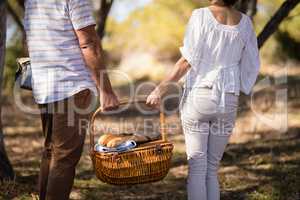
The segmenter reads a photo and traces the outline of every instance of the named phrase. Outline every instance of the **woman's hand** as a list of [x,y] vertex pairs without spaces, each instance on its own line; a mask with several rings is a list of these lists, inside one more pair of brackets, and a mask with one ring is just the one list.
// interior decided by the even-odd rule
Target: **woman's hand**
[[174,68],[170,74],[162,81],[160,85],[156,87],[156,89],[152,91],[150,95],[147,98],[147,102],[146,100],[147,105],[153,106],[156,107],[160,105],[162,95],[166,92],[167,86],[170,83],[177,82],[180,78],[184,76],[190,68],[191,67],[187,60],[183,57],[181,57],[177,62]]
[[158,107],[160,105],[161,99],[161,93],[159,88],[158,87],[154,90],[153,90],[147,98],[146,104],[154,107]]

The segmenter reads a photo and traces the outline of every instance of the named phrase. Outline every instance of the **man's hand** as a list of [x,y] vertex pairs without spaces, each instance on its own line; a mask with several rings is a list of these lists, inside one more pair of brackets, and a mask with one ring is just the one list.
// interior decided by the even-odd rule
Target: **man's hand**
[[113,91],[109,92],[100,92],[100,100],[101,108],[103,111],[107,111],[115,109],[117,109],[120,103],[118,99],[118,98]]

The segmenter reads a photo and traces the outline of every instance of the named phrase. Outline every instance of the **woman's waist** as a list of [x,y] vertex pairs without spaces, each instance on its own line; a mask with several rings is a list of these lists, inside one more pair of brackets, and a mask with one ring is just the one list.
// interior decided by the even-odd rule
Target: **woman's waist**
[[214,68],[231,68],[238,67],[240,65],[240,61],[238,60],[221,60],[200,58],[200,59],[197,60],[198,65],[197,67]]
[[217,85],[219,89],[225,92],[228,92],[239,93],[240,89],[240,81],[238,77],[227,77],[224,79],[216,79],[218,78],[213,79],[202,77],[188,78],[188,76],[185,82],[184,87],[184,88],[188,90],[194,89],[208,88],[212,89],[213,87]]
[[229,76],[229,78],[233,78],[235,79],[239,77],[240,67],[238,63],[234,63],[232,64],[225,65],[219,64],[217,64],[209,66],[204,64],[201,64],[196,67],[192,68],[192,70],[188,73],[187,77],[190,78],[198,78],[202,79],[213,80],[217,78],[217,77],[221,75],[225,76]]
[[[238,104],[239,95],[237,95],[233,92],[227,91],[229,92],[225,92],[224,90],[224,99],[218,99],[222,96],[221,94],[217,94],[218,97],[214,96],[216,95],[214,90],[212,89],[214,88],[206,87],[194,87],[196,88],[192,88],[190,91],[186,92],[186,101],[189,102],[192,100],[197,102],[198,101],[204,100],[208,101],[212,101],[216,103],[220,106],[225,106],[229,104]],[[223,101],[225,102],[220,102]]]
[[[216,92],[214,87],[213,86],[203,85],[198,85],[191,88],[184,88],[186,94],[193,93],[197,94],[198,95],[207,95],[207,96],[211,95],[215,92]],[[239,96],[239,93],[236,92],[235,88],[228,88],[221,91],[218,91],[218,93],[222,93],[232,95]]]

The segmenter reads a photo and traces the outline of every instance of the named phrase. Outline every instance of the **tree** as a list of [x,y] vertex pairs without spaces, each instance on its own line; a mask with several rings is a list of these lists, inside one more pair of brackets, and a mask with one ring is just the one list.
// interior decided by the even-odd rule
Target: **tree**
[[17,0],[18,3],[20,7],[22,7],[24,10],[24,1],[26,0]]
[[[263,45],[268,39],[278,28],[281,23],[297,5],[300,1],[300,0],[286,0],[276,12],[271,19],[270,19],[261,32],[258,37],[258,45],[260,49]],[[254,17],[257,11],[257,0],[239,0],[239,1],[236,6],[236,8],[240,10],[242,12],[248,15],[252,18]]]
[[[5,53],[6,33],[6,6],[5,1],[1,1],[0,4],[0,77],[1,75],[0,84],[0,96],[1,98],[1,94],[2,86],[1,88],[2,82],[3,73],[4,65]],[[5,150],[4,141],[4,137],[2,129],[2,121],[0,117],[0,180],[9,179],[13,179],[14,177],[14,172],[12,167],[7,156],[7,154]],[[1,112],[2,100],[0,103],[0,114]]]
[[[23,34],[25,33],[22,22],[21,17],[16,13],[20,12],[20,9],[15,9],[16,6],[20,7],[20,6],[19,2],[14,2],[15,5],[14,5],[11,3],[7,2],[7,10],[10,15],[11,15],[15,22],[17,26],[23,33]],[[25,7],[21,7],[22,13],[24,9],[24,8]]]
[[267,40],[278,28],[280,24],[289,14],[298,4],[300,1],[300,0],[286,0],[277,11],[265,26],[261,33],[259,34],[258,39],[258,43],[260,49]]
[[254,17],[257,11],[257,0],[239,0],[236,5],[236,8],[242,12],[246,14],[252,18]]
[[[279,26],[289,14],[298,4],[300,0],[286,0],[276,12],[271,19],[270,19],[261,32],[258,37],[258,45],[260,49],[266,41],[271,37],[274,32],[276,32]],[[239,0],[236,5],[236,8],[242,12],[246,14],[252,18],[254,17],[257,11],[257,0]]]
[[100,0],[100,7],[96,14],[96,22],[98,27],[97,30],[98,35],[100,38],[101,40],[104,36],[105,34],[105,28],[108,15],[112,6],[114,0]]
[[130,54],[133,50],[138,51],[147,51],[156,56],[157,59],[175,59],[178,55],[178,48],[181,44],[183,35],[184,35],[186,22],[190,16],[193,9],[198,6],[203,6],[202,2],[195,3],[191,1],[173,0],[156,0],[146,5],[141,9],[134,10],[125,20],[118,22],[111,18],[108,19],[108,25],[106,30],[109,34],[109,37],[105,40],[104,45],[106,49],[116,55],[123,55]]
[[25,8],[24,5],[24,0],[12,0],[7,2],[7,8],[8,14],[10,14],[15,22],[20,31],[21,31],[22,35],[22,56],[28,56],[28,53],[26,39],[25,34],[26,36],[25,30],[23,25],[22,20],[24,13]]

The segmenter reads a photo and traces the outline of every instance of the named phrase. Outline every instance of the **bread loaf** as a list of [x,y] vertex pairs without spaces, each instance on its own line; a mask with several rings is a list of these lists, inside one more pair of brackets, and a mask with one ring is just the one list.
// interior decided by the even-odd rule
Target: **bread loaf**
[[107,134],[105,134],[101,136],[98,140],[98,144],[105,146],[107,146],[107,143],[114,138],[118,137],[117,136],[113,134],[109,133]]

